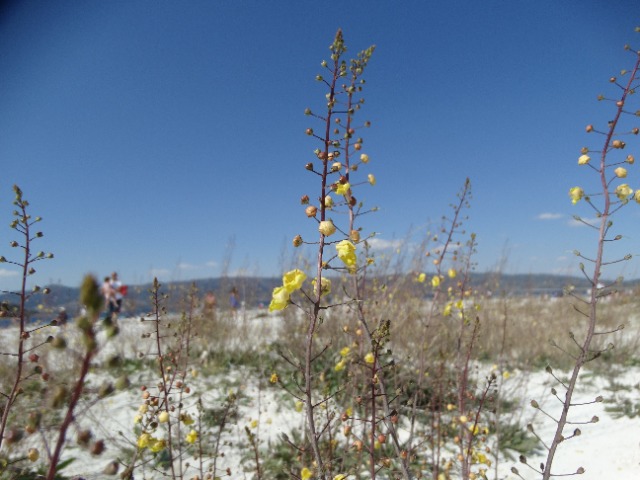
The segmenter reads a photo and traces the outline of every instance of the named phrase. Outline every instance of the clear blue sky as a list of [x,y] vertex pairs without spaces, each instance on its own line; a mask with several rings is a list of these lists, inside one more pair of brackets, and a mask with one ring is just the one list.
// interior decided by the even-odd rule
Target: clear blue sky
[[[572,206],[566,191],[590,178],[575,164],[582,145],[600,146],[584,133],[585,124],[604,125],[614,110],[595,100],[598,93],[612,93],[607,79],[632,63],[632,56],[622,50],[627,42],[640,49],[640,35],[633,31],[639,20],[636,1],[484,1],[322,2],[300,1],[92,1],[5,2],[0,9],[0,166],[0,254],[10,257],[12,184],[20,184],[45,234],[36,248],[55,253],[56,260],[38,263],[38,282],[76,286],[87,271],[102,276],[116,269],[126,283],[191,279],[218,276],[230,258],[229,273],[279,275],[294,234],[315,238],[315,226],[306,219],[298,201],[302,193],[314,196],[312,176],[303,169],[317,145],[303,132],[316,124],[303,114],[305,107],[321,108],[325,93],[314,78],[338,27],[342,27],[351,55],[373,44],[378,45],[367,72],[366,103],[360,118],[372,120],[364,140],[378,184],[361,198],[381,209],[368,223],[385,240],[403,239],[411,227],[421,230],[444,214],[468,175],[474,192],[467,228],[478,233],[478,271],[492,270],[506,254],[508,273],[550,272],[578,274],[573,248],[589,253],[594,239],[588,229],[571,226],[571,214],[591,214],[582,206]],[[618,252],[640,254],[639,208],[630,205],[618,222],[628,237]],[[0,288],[13,288],[17,283],[14,269],[0,269]],[[628,277],[639,277],[637,258],[625,266]],[[639,173],[630,168],[629,184],[640,187]],[[637,140],[627,147],[639,154]]]

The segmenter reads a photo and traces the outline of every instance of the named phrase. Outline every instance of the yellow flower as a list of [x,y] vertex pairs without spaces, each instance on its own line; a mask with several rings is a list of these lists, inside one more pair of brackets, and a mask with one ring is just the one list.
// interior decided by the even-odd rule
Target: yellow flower
[[370,352],[366,354],[364,358],[364,361],[369,364],[373,364],[375,362],[375,358],[372,352]]
[[135,425],[141,422],[142,420],[142,416],[140,415],[135,415],[133,420]]
[[272,373],[269,382],[270,380],[270,383],[274,384],[278,382],[278,376],[276,372]]
[[342,359],[335,365],[334,370],[337,372],[344,370],[346,363],[344,359]]
[[348,268],[350,272],[354,272],[356,267],[357,259],[355,252],[356,248],[354,244],[347,240],[344,240],[336,244],[336,248],[338,256]]
[[28,451],[27,456],[30,461],[33,462],[37,461],[39,458],[39,453],[38,449],[34,448],[30,448]]
[[584,192],[582,188],[580,187],[574,187],[569,190],[569,195],[573,204],[575,204],[584,197]]
[[271,302],[269,306],[269,311],[280,310],[284,309],[288,306],[290,294],[284,286],[280,287],[276,287],[272,293],[272,298]]
[[301,412],[302,411],[304,407],[304,403],[303,402],[298,400],[295,404],[295,409],[297,412]]
[[158,415],[158,419],[159,423],[165,423],[169,421],[169,414],[167,411],[163,411]]
[[347,347],[342,348],[340,352],[340,354],[342,357],[346,357],[350,352],[350,347],[346,346]]
[[143,414],[147,413],[148,409],[148,405],[146,404],[141,404],[139,408],[139,412],[142,414]]
[[339,171],[342,167],[342,166],[341,162],[334,162],[331,167],[331,171],[334,172]]
[[256,420],[252,420],[250,424],[250,427],[254,429],[257,428],[258,424],[258,421]]
[[166,443],[165,440],[161,439],[162,440],[153,439],[155,440],[149,447],[149,448],[152,452],[156,452],[156,453],[162,450],[166,447]]
[[338,183],[335,192],[339,195],[347,195],[348,192],[350,188],[350,182],[343,183],[345,184]]
[[579,157],[578,162],[579,165],[584,165],[590,162],[590,158],[588,155],[584,154]]
[[455,269],[452,268],[448,270],[448,277],[452,279],[456,277],[457,273]]
[[336,232],[336,228],[332,220],[324,220],[326,221],[321,221],[318,228],[319,232],[326,236],[330,236]]
[[283,285],[287,292],[291,293],[301,288],[303,284],[307,277],[305,273],[298,269],[294,269],[284,274],[283,279]]
[[627,201],[629,196],[633,195],[633,190],[626,184],[621,184],[616,188],[615,192],[619,199],[625,202]]
[[367,163],[369,162],[369,157],[368,155],[363,153],[360,157],[361,162],[366,164]]
[[614,170],[615,175],[619,178],[625,178],[627,175],[627,171],[626,169],[622,167],[619,167]]
[[426,279],[426,274],[424,273],[420,273],[417,278],[417,281],[420,283],[424,283]]
[[376,184],[376,180],[374,175],[373,174],[369,174],[368,177],[368,181],[372,186]]
[[144,433],[139,436],[137,443],[138,448],[142,449],[147,448],[152,438],[150,434],[148,433]]
[[307,480],[311,479],[313,475],[312,471],[305,467],[301,469],[300,476],[301,480]]
[[[331,280],[325,277],[321,277],[321,296],[328,295],[331,291]],[[312,282],[314,291],[317,295],[317,289],[316,284],[317,282],[317,278],[314,278]]]
[[186,442],[191,444],[195,443],[198,438],[198,432],[192,429],[189,433],[185,438],[185,440]]
[[449,303],[447,303],[443,311],[443,316],[450,316],[451,314],[452,309],[452,305],[449,301]]
[[640,190],[637,190],[635,193],[634,197],[636,202],[639,203],[640,203]]
[[439,287],[440,283],[440,279],[439,275],[435,275],[432,279],[431,281],[433,288],[435,288]]
[[347,475],[343,474],[338,474],[332,479],[335,480],[343,480],[347,479]]

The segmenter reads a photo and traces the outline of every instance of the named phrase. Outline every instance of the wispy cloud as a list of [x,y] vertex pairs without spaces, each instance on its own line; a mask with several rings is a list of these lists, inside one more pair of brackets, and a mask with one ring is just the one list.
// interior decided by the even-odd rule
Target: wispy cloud
[[204,268],[203,267],[199,265],[195,265],[184,262],[182,262],[178,264],[176,268],[181,271],[189,271],[198,270],[202,268]]
[[387,240],[375,237],[367,241],[372,249],[377,250],[396,249],[402,246],[403,242],[402,240]]
[[16,271],[4,269],[0,269],[0,277],[4,278],[17,276],[18,274],[18,272]]
[[544,220],[542,221],[549,220],[556,220],[560,219],[564,217],[564,214],[556,213],[551,213],[545,212],[547,213],[542,213],[535,217],[539,220]]

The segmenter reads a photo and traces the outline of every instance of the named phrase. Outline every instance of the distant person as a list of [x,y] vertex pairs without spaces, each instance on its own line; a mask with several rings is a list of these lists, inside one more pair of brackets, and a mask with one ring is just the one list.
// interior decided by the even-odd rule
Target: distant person
[[205,295],[204,300],[204,313],[210,316],[214,315],[217,302],[216,296],[212,291],[208,291]]
[[119,278],[117,273],[113,272],[111,276],[111,286],[114,292],[115,302],[111,316],[114,323],[117,319],[118,315],[121,313],[123,300],[126,289],[123,285]]
[[109,319],[113,316],[113,313],[116,309],[116,303],[115,292],[112,285],[110,276],[105,277],[100,289],[105,301],[106,318]]
[[234,318],[236,314],[240,307],[240,302],[238,296],[238,292],[235,286],[230,291],[229,298],[229,302]]

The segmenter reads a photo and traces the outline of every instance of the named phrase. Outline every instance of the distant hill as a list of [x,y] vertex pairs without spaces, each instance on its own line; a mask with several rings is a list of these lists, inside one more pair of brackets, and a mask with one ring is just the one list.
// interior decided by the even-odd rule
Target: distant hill
[[[228,296],[232,287],[237,288],[241,300],[245,301],[247,308],[269,305],[272,289],[281,285],[281,279],[273,277],[235,277],[233,278],[215,278],[176,282],[170,282],[161,285],[161,292],[169,294],[165,304],[169,311],[181,311],[185,309],[185,300],[190,289],[195,286],[197,293],[201,298],[208,291],[214,292],[218,301],[218,306],[224,308],[228,306]],[[585,278],[544,274],[515,274],[473,273],[471,277],[471,283],[474,288],[497,295],[519,296],[524,295],[542,295],[560,296],[567,285],[573,285],[579,290],[586,291],[590,286]],[[50,285],[50,295],[34,295],[27,303],[27,309],[32,319],[55,316],[57,310],[62,306],[73,316],[80,312],[79,297],[79,288],[56,285]],[[151,311],[150,291],[153,284],[130,285],[125,302],[126,315],[140,315]],[[10,305],[16,302],[18,296],[5,294],[0,296],[0,301]],[[640,279],[623,283],[622,288],[633,288],[640,285]],[[393,279],[386,279],[388,284]]]

